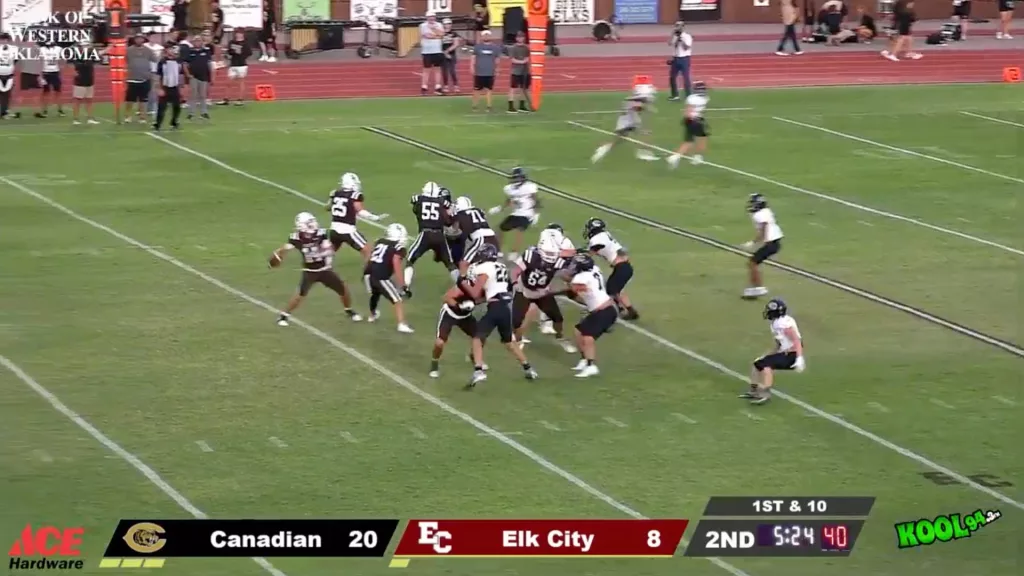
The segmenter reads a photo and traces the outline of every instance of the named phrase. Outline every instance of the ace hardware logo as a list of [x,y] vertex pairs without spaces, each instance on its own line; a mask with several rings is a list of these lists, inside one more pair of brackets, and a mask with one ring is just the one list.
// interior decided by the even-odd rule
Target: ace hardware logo
[[34,530],[31,525],[26,525],[21,534],[13,543],[9,550],[9,571],[36,570],[81,570],[84,566],[84,560],[80,558],[84,527],[59,528],[54,526],[44,526]]

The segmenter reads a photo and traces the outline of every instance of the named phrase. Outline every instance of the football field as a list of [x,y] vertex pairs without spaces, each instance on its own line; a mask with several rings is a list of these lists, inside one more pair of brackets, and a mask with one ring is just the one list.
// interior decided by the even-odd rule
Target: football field
[[[851,558],[593,560],[415,559],[406,571],[427,576],[693,575],[774,576],[1014,575],[1020,568],[1024,504],[1024,401],[1020,375],[1024,360],[1024,108],[1016,85],[714,91],[708,116],[712,135],[704,166],[641,162],[626,145],[592,167],[589,156],[609,135],[622,94],[549,95],[536,115],[471,114],[463,97],[284,102],[214,110],[214,122],[152,135],[139,125],[73,127],[60,120],[7,122],[0,132],[0,365],[0,494],[0,539],[12,543],[26,523],[85,527],[85,573],[110,573],[96,567],[118,518],[227,518],[689,518],[696,523],[710,495],[872,495],[878,499]],[[342,172],[361,176],[368,210],[415,229],[408,199],[431,179],[487,208],[501,203],[504,174],[518,164],[543,185],[542,223],[559,222],[577,243],[586,218],[600,216],[630,252],[637,273],[627,288],[642,319],[623,323],[597,344],[602,375],[585,381],[571,377],[575,358],[538,333],[526,350],[542,378],[525,382],[516,363],[494,345],[487,349],[491,378],[467,392],[466,338],[453,334],[437,381],[426,376],[446,272],[427,257],[419,262],[407,314],[416,334],[398,334],[386,303],[380,324],[350,323],[329,291],[316,287],[287,329],[273,322],[299,281],[296,260],[269,271],[265,258],[286,240],[298,211],[312,211],[325,226],[324,202]],[[751,361],[772,345],[761,302],[741,301],[746,269],[740,245],[754,236],[744,201],[753,191],[765,194],[786,235],[783,250],[763,274],[772,295],[785,298],[805,337],[807,372],[779,375],[776,399],[756,408],[739,399]],[[160,574],[311,576],[395,574],[386,560],[288,559],[171,559]],[[979,509],[1002,510],[1003,519],[966,540],[899,552],[893,523]],[[644,138],[661,157],[680,143],[678,107],[661,102]],[[335,261],[363,314],[367,308],[358,254],[345,248]],[[364,236],[377,238],[383,230],[363,222]]]

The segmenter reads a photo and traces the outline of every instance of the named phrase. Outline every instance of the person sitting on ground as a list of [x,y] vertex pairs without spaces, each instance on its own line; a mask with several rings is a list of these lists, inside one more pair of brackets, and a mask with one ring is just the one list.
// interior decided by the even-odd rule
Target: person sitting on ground
[[858,6],[857,11],[860,19],[856,31],[858,41],[864,43],[869,43],[877,36],[878,32],[874,17],[866,11],[863,6]]

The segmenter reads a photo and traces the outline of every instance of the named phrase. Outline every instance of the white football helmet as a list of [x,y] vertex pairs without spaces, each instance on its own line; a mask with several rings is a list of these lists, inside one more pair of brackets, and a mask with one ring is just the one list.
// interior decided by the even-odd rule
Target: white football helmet
[[315,216],[308,212],[300,212],[295,219],[295,227],[297,231],[305,233],[311,233],[315,232],[320,228]]
[[385,235],[387,240],[395,242],[400,247],[404,247],[404,246],[408,239],[408,233],[406,229],[403,225],[396,223],[392,223],[386,228]]
[[361,191],[361,180],[355,173],[347,172],[340,177],[340,185],[342,189],[348,190]]
[[557,230],[545,230],[541,235],[537,247],[542,259],[546,262],[551,263],[556,262],[560,254],[560,247],[561,243],[559,238],[556,238]]
[[454,212],[459,213],[473,208],[473,204],[469,197],[465,196],[460,196],[455,200],[454,207]]
[[441,196],[441,187],[436,183],[431,181],[424,184],[422,191],[422,195],[429,198],[436,198]]

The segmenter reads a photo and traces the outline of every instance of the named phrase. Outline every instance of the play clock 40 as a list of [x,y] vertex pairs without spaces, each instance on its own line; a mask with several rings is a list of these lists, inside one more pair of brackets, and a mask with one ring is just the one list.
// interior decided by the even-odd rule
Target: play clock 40
[[747,556],[770,557],[845,556],[850,554],[865,520],[846,519],[842,520],[810,519],[766,521],[755,520],[723,519],[700,521],[685,553],[686,556],[705,557],[723,556],[728,557],[743,557]]

